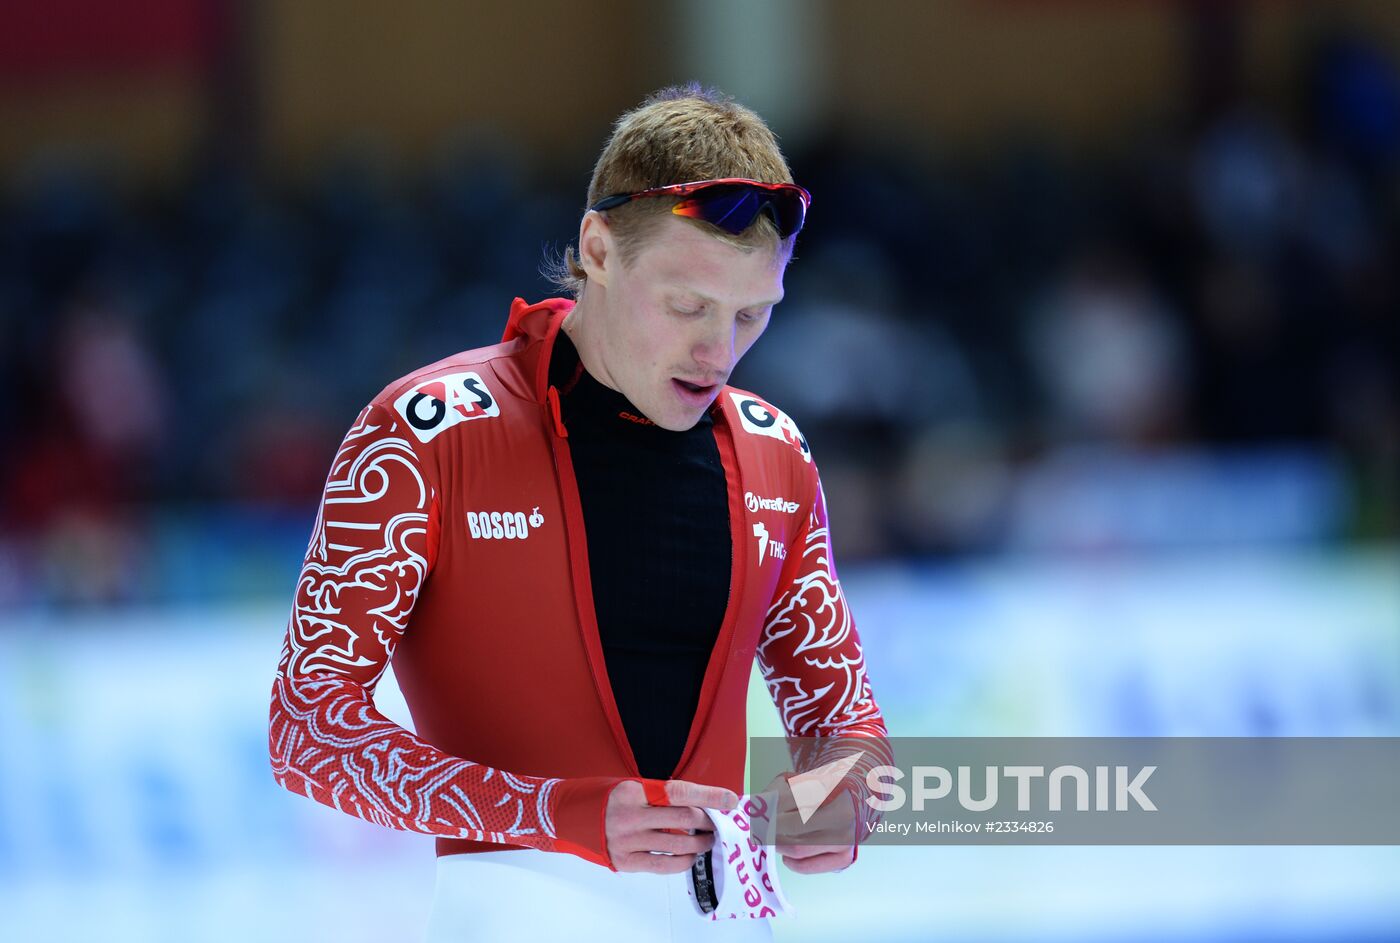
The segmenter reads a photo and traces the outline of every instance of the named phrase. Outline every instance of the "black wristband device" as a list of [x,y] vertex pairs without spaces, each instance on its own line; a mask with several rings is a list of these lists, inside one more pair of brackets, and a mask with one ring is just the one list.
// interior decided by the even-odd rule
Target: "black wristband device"
[[713,873],[712,851],[706,851],[697,855],[690,871],[691,880],[696,900],[703,913],[709,914],[718,908],[718,895]]

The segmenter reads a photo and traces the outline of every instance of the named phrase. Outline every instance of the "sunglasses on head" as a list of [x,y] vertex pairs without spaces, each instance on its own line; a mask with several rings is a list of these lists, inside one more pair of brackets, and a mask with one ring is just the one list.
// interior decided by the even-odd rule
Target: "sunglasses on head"
[[768,211],[776,225],[780,238],[787,239],[802,228],[811,199],[810,193],[802,187],[788,183],[765,183],[745,178],[720,178],[652,188],[632,193],[616,194],[602,199],[588,209],[601,211],[616,207],[638,198],[654,196],[673,196],[681,198],[670,211],[676,215],[702,220],[735,235],[740,234],[754,222],[760,212]]

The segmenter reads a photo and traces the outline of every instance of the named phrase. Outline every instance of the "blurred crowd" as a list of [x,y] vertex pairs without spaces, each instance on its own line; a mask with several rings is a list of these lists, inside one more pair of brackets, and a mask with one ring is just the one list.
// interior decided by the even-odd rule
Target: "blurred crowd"
[[[1146,122],[1103,151],[1074,154],[1042,134],[1014,133],[988,155],[930,161],[861,141],[819,139],[788,154],[815,201],[773,323],[733,379],[790,411],[812,443],[830,501],[840,557],[958,554],[1045,547],[1089,549],[1245,540],[1395,538],[1400,458],[1397,315],[1400,311],[1400,89],[1393,64],[1367,45],[1341,44],[1319,55],[1289,115],[1240,99],[1196,119]],[[335,445],[362,405],[393,378],[454,351],[498,341],[510,299],[554,295],[539,265],[576,233],[587,173],[549,180],[530,156],[497,139],[464,134],[429,173],[405,182],[362,154],[342,158],[300,185],[276,185],[212,159],[161,192],[130,192],[93,173],[47,163],[12,182],[0,213],[0,480],[0,599],[39,584],[56,596],[121,598],[152,582],[152,530],[193,520],[274,521],[304,542]]]

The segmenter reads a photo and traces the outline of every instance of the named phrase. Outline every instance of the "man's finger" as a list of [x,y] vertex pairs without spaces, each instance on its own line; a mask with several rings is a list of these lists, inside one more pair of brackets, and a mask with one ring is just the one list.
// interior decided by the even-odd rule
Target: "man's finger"
[[696,856],[692,854],[669,855],[665,854],[654,854],[647,852],[633,852],[622,856],[621,862],[614,862],[619,871],[640,872],[663,874],[683,873],[691,868]]
[[693,835],[668,831],[657,830],[641,835],[641,840],[644,844],[643,850],[663,852],[669,854],[695,854],[710,850],[714,844],[715,836],[711,831]]
[[671,804],[676,805],[718,809],[727,811],[733,809],[738,804],[738,796],[732,790],[681,780],[668,780],[666,784],[666,792]]
[[689,806],[672,806],[670,807],[648,807],[636,818],[637,826],[652,829],[681,829],[711,832],[714,828],[712,821],[701,809]]
[[814,845],[781,843],[775,846],[777,852],[785,857],[796,859],[806,859],[830,853],[849,851],[851,845]]
[[805,874],[813,874],[833,872],[843,870],[853,862],[854,854],[852,848],[847,848],[843,851],[829,852],[806,858],[783,857],[783,862],[788,868],[796,873]]

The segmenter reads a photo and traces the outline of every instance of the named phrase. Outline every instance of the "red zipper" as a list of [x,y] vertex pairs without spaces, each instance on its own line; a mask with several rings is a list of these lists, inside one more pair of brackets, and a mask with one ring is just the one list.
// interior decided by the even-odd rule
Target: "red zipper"
[[556,435],[561,438],[568,438],[567,430],[562,421],[560,403],[557,388],[552,385],[547,390],[546,398],[548,402],[553,423],[553,429]]

